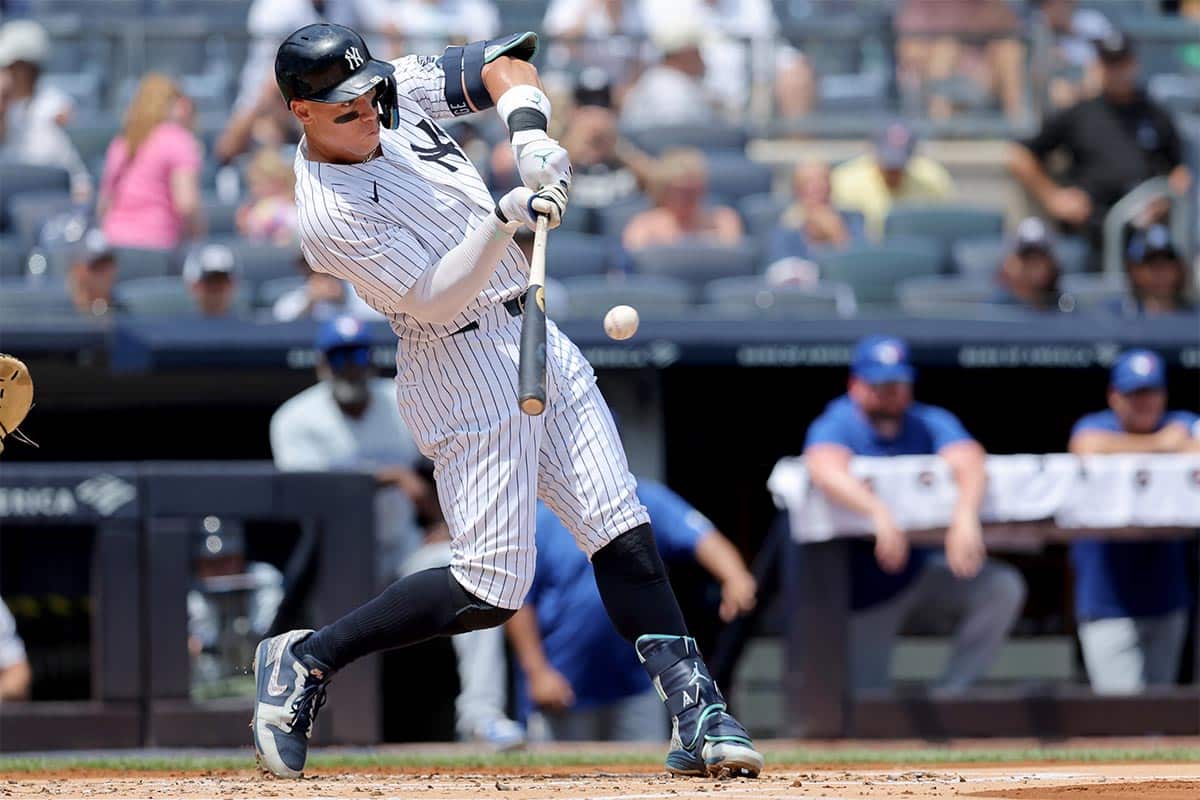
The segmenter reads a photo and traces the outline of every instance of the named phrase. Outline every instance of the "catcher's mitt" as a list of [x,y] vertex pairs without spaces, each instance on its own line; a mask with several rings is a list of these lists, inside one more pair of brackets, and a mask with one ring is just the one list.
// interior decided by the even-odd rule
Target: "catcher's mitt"
[[17,428],[23,422],[33,403],[33,383],[26,365],[19,359],[11,355],[0,353],[0,452],[3,452],[3,439],[9,435],[32,444]]

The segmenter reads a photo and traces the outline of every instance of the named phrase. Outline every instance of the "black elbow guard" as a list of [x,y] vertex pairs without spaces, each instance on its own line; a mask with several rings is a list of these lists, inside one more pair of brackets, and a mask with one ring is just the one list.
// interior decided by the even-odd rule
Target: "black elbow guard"
[[445,76],[445,98],[453,114],[462,115],[493,107],[494,103],[483,83],[482,70],[485,65],[505,55],[525,61],[531,61],[537,52],[538,38],[535,32],[526,32],[497,39],[471,42],[465,45],[446,47],[441,62]]

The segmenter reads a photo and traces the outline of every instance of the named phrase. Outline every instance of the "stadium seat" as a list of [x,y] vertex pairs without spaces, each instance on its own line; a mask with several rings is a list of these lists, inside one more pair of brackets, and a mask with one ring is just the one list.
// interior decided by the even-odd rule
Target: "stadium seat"
[[186,15],[197,15],[202,16],[211,23],[215,23],[223,28],[239,26],[244,30],[252,0],[150,0],[152,9],[155,13],[163,16]]
[[581,276],[561,281],[566,290],[570,318],[600,319],[613,305],[624,304],[635,305],[643,319],[680,317],[690,309],[691,287],[685,282],[670,278],[654,276],[623,276],[619,277]]
[[[98,115],[88,115],[75,119],[66,129],[67,134],[83,161],[90,166],[98,160],[101,164],[111,142],[120,132],[120,125],[114,118]],[[99,170],[93,170],[92,177],[97,183],[101,176]]]
[[[991,276],[998,270],[1006,252],[1007,244],[1003,238],[992,236],[959,240],[951,248],[953,266],[956,273],[966,276]],[[1090,257],[1090,249],[1086,240],[1076,237],[1064,237],[1055,240],[1054,249],[1062,272],[1066,274],[1079,273],[1087,270]]]
[[180,261],[176,251],[166,250],[116,247],[114,251],[118,267],[118,280],[122,281],[152,277],[159,277],[177,274]]
[[791,202],[790,198],[764,193],[742,197],[737,204],[737,209],[742,218],[748,236],[755,239],[764,240],[774,229],[781,215]]
[[613,238],[581,233],[557,232],[549,238],[546,256],[548,273],[560,279],[583,275],[599,275],[616,269],[619,262],[619,245]]
[[832,283],[809,286],[786,286],[770,287],[756,276],[717,279],[704,286],[704,297],[712,309],[724,314],[740,316],[851,316],[857,310],[853,291],[848,285]]
[[[126,313],[139,316],[192,316],[197,314],[195,303],[183,279],[177,276],[142,278],[119,283],[114,290],[115,298]],[[243,314],[250,309],[253,291],[243,283],[237,287],[234,303],[235,314]]]
[[58,167],[30,165],[4,162],[0,164],[0,232],[8,232],[11,226],[10,208],[12,199],[20,194],[54,192],[64,193],[69,191],[70,183],[69,175],[66,170]]
[[[29,4],[31,16],[35,18],[76,14],[83,16],[85,19],[94,18],[97,10],[95,0],[32,0]],[[144,0],[104,0],[103,15],[110,17],[134,17],[142,14],[144,10]]]
[[240,204],[236,202],[230,203],[223,202],[213,197],[208,197],[202,204],[206,221],[207,232],[211,236],[228,236],[237,234],[236,217]]
[[1059,284],[1062,292],[1073,300],[1075,309],[1081,311],[1093,311],[1102,309],[1114,301],[1124,300],[1130,297],[1128,286],[1124,276],[1114,276],[1095,274],[1066,275]]
[[692,147],[700,149],[710,154],[721,152],[744,153],[748,140],[747,132],[743,127],[722,125],[704,126],[667,126],[627,131],[623,132],[635,145],[647,153],[656,156],[673,147]]
[[921,237],[939,242],[943,249],[943,257],[948,261],[951,248],[959,239],[987,236],[1002,236],[1004,229],[1004,216],[1002,211],[948,206],[897,205],[891,210],[885,221],[884,234],[885,240],[909,237]]
[[103,78],[99,71],[93,70],[47,73],[39,78],[39,88],[44,86],[51,87],[68,95],[74,102],[74,118],[88,117],[100,110],[103,96]]
[[708,156],[708,184],[710,193],[735,203],[748,196],[770,192],[772,187],[773,175],[771,167],[760,162],[753,161],[740,154],[728,153],[713,153]]
[[718,278],[750,275],[755,271],[757,248],[749,242],[728,246],[692,242],[676,245],[651,248],[631,253],[637,274],[675,278],[696,286]]
[[0,282],[0,320],[13,321],[39,320],[51,316],[72,316],[76,313],[69,296],[61,284],[50,286],[30,285],[23,279]]
[[11,199],[9,203],[10,226],[12,233],[18,236],[27,248],[33,247],[38,241],[42,225],[49,219],[58,214],[71,210],[75,205],[69,193],[54,191],[56,192],[36,192],[24,193]]
[[284,246],[253,242],[234,237],[213,236],[206,241],[227,245],[232,252],[239,272],[246,281],[256,284],[275,278],[292,276],[296,274],[296,263],[300,255],[298,247]]
[[26,268],[27,249],[16,235],[0,235],[0,282],[24,276]]
[[[635,196],[619,201],[596,211],[599,221],[599,234],[620,238],[628,222],[639,213],[651,207],[651,201],[645,195],[635,195]],[[570,210],[566,216],[570,216]]]
[[910,278],[903,281],[898,285],[896,292],[900,307],[906,313],[923,316],[941,313],[953,308],[984,303],[996,292],[996,286],[992,281],[973,276],[967,277],[934,275]]
[[844,250],[819,254],[816,259],[821,269],[821,279],[847,283],[852,287],[859,302],[863,304],[893,304],[896,300],[896,292],[899,282],[907,278],[938,274],[941,266],[941,248],[935,243],[918,240],[904,241],[898,240],[881,246],[865,245]]
[[260,307],[270,309],[281,297],[305,284],[305,277],[297,275],[287,277],[276,278],[264,281],[259,285],[255,294],[255,304]]

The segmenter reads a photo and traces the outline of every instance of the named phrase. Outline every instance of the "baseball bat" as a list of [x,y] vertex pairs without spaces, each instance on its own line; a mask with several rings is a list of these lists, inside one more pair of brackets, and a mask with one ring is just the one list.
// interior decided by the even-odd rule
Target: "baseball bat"
[[542,414],[546,406],[546,321],[544,291],[545,275],[545,259],[548,227],[547,216],[539,215],[537,219],[530,263],[529,283],[523,297],[523,315],[520,345],[518,379],[518,401],[521,411],[528,415],[535,416]]

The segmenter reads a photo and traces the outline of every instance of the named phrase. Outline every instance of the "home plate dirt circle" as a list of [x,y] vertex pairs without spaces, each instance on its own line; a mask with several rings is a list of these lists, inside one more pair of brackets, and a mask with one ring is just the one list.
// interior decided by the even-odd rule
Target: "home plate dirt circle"
[[709,800],[720,798],[819,798],[828,800],[989,798],[1006,800],[1194,800],[1200,797],[1200,765],[1174,764],[1059,764],[982,768],[859,770],[771,770],[758,780],[735,779],[720,781],[678,778],[628,767],[476,771],[360,770],[319,770],[299,781],[273,780],[251,770],[203,771],[192,774],[69,771],[65,773],[16,774],[0,775],[0,798],[102,798],[124,800],[278,798],[392,800],[477,800],[482,797],[515,800]]

